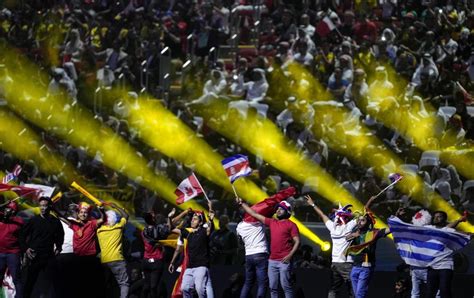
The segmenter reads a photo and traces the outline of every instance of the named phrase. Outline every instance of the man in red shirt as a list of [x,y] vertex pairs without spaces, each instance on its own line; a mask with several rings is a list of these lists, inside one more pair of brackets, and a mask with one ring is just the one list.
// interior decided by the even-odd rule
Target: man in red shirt
[[[100,218],[96,219],[90,217],[91,206],[85,202],[81,202],[79,205],[78,221],[70,221],[71,228],[74,232],[73,237],[73,251],[76,256],[78,256],[78,275],[81,280],[81,284],[87,284],[89,288],[101,289],[103,286],[100,281],[102,267],[99,260],[96,256],[97,255],[96,242],[96,236],[97,230],[104,221],[104,211],[103,207],[99,207],[100,213]],[[87,287],[79,290],[87,291]]]
[[290,219],[292,209],[290,204],[286,201],[281,201],[278,205],[276,213],[277,219],[268,218],[256,212],[239,198],[238,199],[239,205],[250,215],[269,227],[271,240],[269,263],[268,268],[269,286],[272,298],[278,298],[278,287],[280,282],[286,298],[290,298],[294,297],[294,292],[291,278],[292,274],[292,258],[300,243],[299,231],[297,227]]
[[0,214],[0,279],[3,280],[7,267],[12,278],[15,286],[16,293],[15,297],[22,297],[22,287],[20,275],[20,252],[19,237],[20,229],[24,223],[22,219],[16,216],[18,210],[18,206],[16,202],[11,201],[4,205],[4,210]]

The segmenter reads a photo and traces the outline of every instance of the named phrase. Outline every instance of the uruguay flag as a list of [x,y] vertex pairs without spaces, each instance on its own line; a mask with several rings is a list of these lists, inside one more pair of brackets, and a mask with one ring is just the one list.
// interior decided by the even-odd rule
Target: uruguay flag
[[447,257],[466,246],[470,240],[469,236],[457,232],[423,226],[417,226],[405,223],[395,216],[388,219],[388,224],[392,233],[398,251],[402,259],[409,265],[421,267],[428,267],[442,259]]
[[221,162],[226,173],[229,178],[231,183],[234,183],[234,181],[241,177],[248,176],[252,171],[249,164],[248,157],[240,154],[238,154],[231,157],[225,159]]

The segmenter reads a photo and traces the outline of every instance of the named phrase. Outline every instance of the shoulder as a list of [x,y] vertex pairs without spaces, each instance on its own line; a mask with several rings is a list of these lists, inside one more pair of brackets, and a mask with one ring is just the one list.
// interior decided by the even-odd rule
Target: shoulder
[[270,226],[278,222],[277,221],[276,219],[266,217],[264,223],[266,225]]

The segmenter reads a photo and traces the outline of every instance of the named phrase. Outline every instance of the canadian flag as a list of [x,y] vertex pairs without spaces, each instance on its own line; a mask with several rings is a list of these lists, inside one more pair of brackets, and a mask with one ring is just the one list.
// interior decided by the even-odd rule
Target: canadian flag
[[191,175],[180,183],[175,191],[175,193],[178,197],[177,196],[176,202],[178,205],[183,203],[195,197],[204,192],[199,182],[193,172],[193,174]]

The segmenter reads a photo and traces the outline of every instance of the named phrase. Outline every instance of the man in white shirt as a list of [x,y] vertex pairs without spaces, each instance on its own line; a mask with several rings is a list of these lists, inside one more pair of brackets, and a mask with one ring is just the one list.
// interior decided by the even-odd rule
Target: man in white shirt
[[[315,205],[312,199],[308,194],[305,197],[308,203],[322,219],[330,233],[332,241],[332,246],[331,285],[328,294],[328,298],[335,298],[343,285],[346,285],[349,297],[354,297],[352,289],[350,275],[352,268],[352,258],[350,255],[346,256],[345,252],[352,242],[346,240],[346,236],[350,234],[357,225],[357,220],[353,218],[351,210],[349,208],[353,205],[347,205],[342,208],[339,204],[339,209],[335,210],[331,218],[325,215],[319,207]],[[364,208],[367,210],[376,197],[371,197],[366,203]]]
[[[240,298],[248,298],[252,289],[255,279],[257,283],[257,298],[261,298],[266,297],[266,293],[268,285],[268,277],[267,273],[268,267],[268,246],[265,235],[264,225],[246,212],[243,219],[237,226],[236,232],[244,244],[246,257],[245,270],[245,281],[241,293]],[[281,191],[274,195],[250,207],[260,214],[267,217],[271,217],[275,211],[279,202],[295,194],[295,189],[291,187]]]
[[350,205],[344,207],[340,207],[334,214],[334,221],[325,215],[319,207],[315,205],[311,197],[309,195],[305,196],[308,203],[322,219],[330,233],[332,241],[332,248],[331,283],[328,298],[332,298],[336,297],[342,286],[346,285],[349,297],[353,297],[353,294],[350,277],[350,273],[352,269],[352,256],[345,256],[345,251],[349,246],[351,242],[346,241],[346,236],[351,233],[357,224],[357,220],[352,219],[352,215],[349,209]]
[[[73,237],[74,233],[69,224],[62,220],[61,219],[61,223],[64,231],[64,239],[61,252],[57,258],[58,267],[59,275],[58,275],[61,279],[59,286],[60,296],[65,295],[74,286],[74,282],[77,278],[75,274],[76,262],[77,257],[73,254]],[[69,221],[77,221],[78,208],[78,204],[71,203],[68,207],[66,214],[66,219]]]

